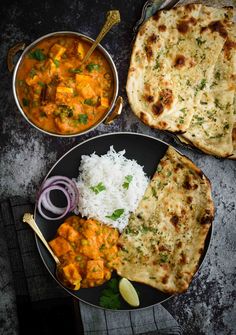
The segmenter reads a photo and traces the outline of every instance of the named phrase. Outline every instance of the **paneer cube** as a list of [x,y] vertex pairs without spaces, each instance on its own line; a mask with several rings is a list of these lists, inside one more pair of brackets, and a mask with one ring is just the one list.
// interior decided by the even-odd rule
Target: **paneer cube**
[[98,245],[97,245],[91,241],[92,242],[91,244],[89,243],[85,245],[84,244],[80,246],[80,252],[84,255],[90,258],[95,259],[99,258],[99,249]]
[[61,45],[56,43],[56,44],[53,45],[50,49],[50,50],[49,54],[52,59],[60,60],[61,58],[61,57],[66,50],[66,48],[62,46]]
[[85,276],[89,279],[103,279],[104,277],[104,264],[103,260],[91,260],[87,262],[87,276]]
[[81,74],[76,74],[76,83],[79,84],[83,82],[83,83],[87,83],[85,82],[90,83],[93,79],[90,77],[92,76]]
[[85,51],[83,47],[82,43],[78,43],[77,49],[78,57],[80,60],[84,60],[83,59],[85,55]]
[[57,72],[57,68],[54,62],[52,61],[54,60],[48,59],[45,65],[46,70],[48,70],[50,76]]
[[63,277],[73,286],[75,290],[78,290],[80,287],[80,283],[82,279],[82,278],[79,272],[78,265],[71,263],[62,268],[63,273]]
[[27,84],[27,85],[32,86],[38,83],[39,79],[39,76],[37,75],[33,75],[35,76],[28,76],[25,80]]
[[57,232],[58,234],[59,235],[63,237],[71,242],[78,242],[79,238],[79,234],[72,226],[67,223],[63,223],[59,228]]
[[94,91],[90,85],[91,84],[84,82],[80,82],[82,83],[79,83],[76,87],[77,90],[80,95],[85,99],[91,99],[95,97],[96,97],[96,95]]
[[61,86],[58,86],[56,92],[56,102],[62,103],[66,103],[68,96],[69,98],[73,96],[73,92],[74,94],[73,88]]
[[51,241],[50,240],[49,244],[55,254],[59,257],[69,252],[70,251],[72,251],[72,247],[70,246],[69,242],[68,242],[63,238],[59,236],[60,237],[57,237]]
[[101,106],[107,108],[109,107],[109,99],[105,97],[101,97]]
[[57,93],[71,95],[73,95],[73,88],[68,87],[64,86],[58,86],[57,89]]

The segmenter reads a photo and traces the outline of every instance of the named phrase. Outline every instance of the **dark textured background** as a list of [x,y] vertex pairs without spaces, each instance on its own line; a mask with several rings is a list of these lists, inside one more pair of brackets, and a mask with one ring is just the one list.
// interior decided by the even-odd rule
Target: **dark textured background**
[[[29,196],[34,200],[36,189],[49,169],[60,156],[73,146],[85,139],[105,132],[124,131],[140,132],[164,139],[178,147],[170,136],[154,131],[143,125],[139,121],[132,113],[127,103],[125,92],[125,85],[133,35],[132,28],[140,16],[144,0],[80,1],[1,1],[0,40],[0,94],[1,136],[0,141],[1,149],[0,172],[0,200],[13,195]],[[119,9],[121,14],[122,22],[111,31],[101,43],[112,55],[118,70],[120,82],[120,93],[125,99],[125,104],[122,116],[111,126],[100,125],[97,129],[86,136],[68,139],[59,139],[42,134],[27,123],[19,113],[13,99],[12,90],[12,76],[6,69],[6,55],[9,47],[20,41],[26,41],[30,42],[44,34],[59,30],[74,30],[88,35],[94,39],[103,23],[105,12],[110,9]],[[236,333],[235,283],[236,279],[235,263],[236,239],[236,212],[235,208],[236,188],[236,163],[229,160],[222,160],[179,147],[181,151],[186,154],[202,169],[212,182],[214,200],[216,208],[213,237],[205,262],[187,292],[168,301],[163,305],[172,313],[183,328],[186,334],[232,335]],[[229,4],[236,5],[235,1],[215,1],[207,1],[212,5]]]

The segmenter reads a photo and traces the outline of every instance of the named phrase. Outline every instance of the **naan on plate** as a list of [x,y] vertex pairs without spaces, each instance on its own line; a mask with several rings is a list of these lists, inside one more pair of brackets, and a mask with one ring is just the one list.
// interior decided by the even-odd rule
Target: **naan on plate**
[[178,153],[170,146],[165,155],[161,160],[153,177],[136,211],[130,218],[128,225],[120,237],[119,242],[121,248],[119,252],[120,261],[116,270],[120,276],[149,285],[159,290],[170,294],[183,292],[187,289],[198,267],[201,256],[204,250],[204,244],[214,216],[214,207],[211,195],[211,189],[209,181],[204,175],[190,160]]

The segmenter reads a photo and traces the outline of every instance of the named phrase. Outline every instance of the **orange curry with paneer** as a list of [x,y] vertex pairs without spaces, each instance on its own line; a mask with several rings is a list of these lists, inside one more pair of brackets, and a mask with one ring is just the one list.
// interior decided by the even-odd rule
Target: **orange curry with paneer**
[[16,85],[18,99],[22,108],[29,119],[37,126],[51,133],[64,134],[69,134],[78,133],[90,128],[101,120],[109,109],[113,96],[113,78],[112,71],[105,57],[97,50],[94,51],[86,63],[81,66],[81,62],[86,54],[91,45],[81,38],[74,36],[62,36],[58,37],[50,37],[38,43],[24,58],[17,72]]
[[118,249],[117,245],[119,234],[117,230],[111,227],[105,225],[93,219],[83,219],[78,216],[71,216],[58,228],[56,238],[49,242],[49,244],[53,251],[59,259],[61,263],[61,276],[66,283],[71,285],[74,289],[78,290],[80,287],[84,288],[97,286],[102,284],[106,281],[110,279],[113,270],[118,261]]

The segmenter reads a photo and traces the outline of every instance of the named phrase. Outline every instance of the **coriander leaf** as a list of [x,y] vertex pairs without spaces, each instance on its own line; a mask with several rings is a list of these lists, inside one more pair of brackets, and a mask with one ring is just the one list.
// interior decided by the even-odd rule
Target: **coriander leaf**
[[28,99],[24,98],[22,100],[23,106],[28,107],[30,102],[29,101]]
[[97,194],[105,190],[106,190],[106,188],[102,182],[98,183],[97,185],[93,186],[90,187],[91,190],[96,194]]
[[84,104],[86,104],[90,106],[94,106],[96,104],[93,99],[85,99],[84,102]]
[[53,59],[53,61],[56,66],[56,68],[58,68],[60,64],[60,63],[57,59]]
[[129,184],[130,184],[133,178],[133,176],[131,175],[127,175],[126,177],[125,175],[125,180],[123,184],[122,185],[124,189],[128,189],[129,188]]
[[29,73],[30,77],[33,78],[36,74],[37,73],[35,69],[33,68],[32,68]]
[[100,65],[98,64],[91,63],[87,65],[86,68],[89,72],[91,72],[95,70],[96,71],[98,71],[100,69]]
[[166,254],[160,253],[160,263],[164,263],[168,262],[168,255]]
[[110,295],[106,296],[108,295],[101,296],[99,302],[100,306],[109,309],[119,309],[121,308],[121,304],[119,294],[114,294],[110,293]]
[[118,280],[117,278],[113,278],[108,282],[106,287],[102,292],[102,294],[99,301],[100,306],[105,308],[112,309],[120,309],[121,307],[120,297],[118,285]]
[[39,86],[44,87],[45,85],[46,84],[41,81],[38,81],[38,85],[41,85]]
[[204,90],[203,89],[206,85],[206,79],[204,79],[206,78],[202,79],[198,87],[200,90]]
[[80,114],[78,118],[79,123],[83,124],[87,124],[88,119],[88,115],[86,114]]
[[117,209],[111,214],[113,215],[109,215],[105,217],[112,219],[111,220],[115,221],[119,218],[120,218],[123,213],[124,213],[124,209]]
[[202,40],[201,37],[197,37],[199,38],[196,38],[196,43],[197,41],[198,46],[200,46],[206,42],[206,40]]
[[117,278],[114,278],[110,280],[107,284],[107,286],[113,290],[113,291],[118,293],[119,291],[119,290],[118,286],[119,282]]
[[35,50],[29,53],[29,58],[35,59],[39,61],[42,61],[46,59],[47,58],[45,54],[42,51],[42,49],[35,49]]
[[82,73],[82,70],[79,68],[75,68],[67,70],[71,73]]

